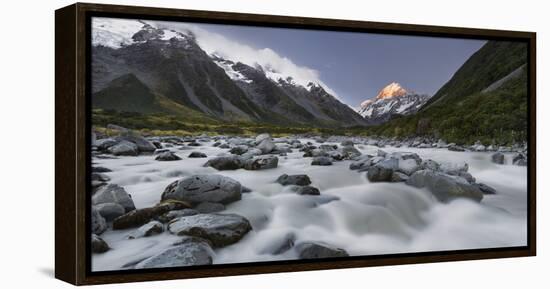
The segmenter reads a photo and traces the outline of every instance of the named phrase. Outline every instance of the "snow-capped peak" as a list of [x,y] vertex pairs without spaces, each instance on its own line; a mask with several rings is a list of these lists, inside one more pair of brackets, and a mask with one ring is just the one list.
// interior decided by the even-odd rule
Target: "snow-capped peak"
[[403,96],[409,94],[409,92],[405,89],[398,83],[396,82],[392,82],[386,86],[381,90],[380,91],[376,97],[376,99],[386,99],[390,98]]
[[140,20],[124,19],[108,18],[94,17],[92,20],[92,45],[99,46],[99,45],[116,49],[136,43],[144,42],[150,39],[169,40],[173,38],[184,40],[194,35],[189,31],[177,31],[173,29],[160,28],[152,22],[147,22]]
[[398,82],[393,82],[381,89],[376,97],[363,101],[357,111],[360,115],[374,123],[382,123],[390,119],[395,114],[405,115],[416,112],[429,99],[429,95],[422,95],[407,91]]

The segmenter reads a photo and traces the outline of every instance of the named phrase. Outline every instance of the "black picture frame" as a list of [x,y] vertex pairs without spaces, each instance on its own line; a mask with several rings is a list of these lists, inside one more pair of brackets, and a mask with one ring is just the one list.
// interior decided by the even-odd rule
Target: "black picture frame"
[[[56,214],[55,251],[55,278],[77,285],[176,279],[251,274],[392,265],[530,256],[536,256],[536,33],[525,32],[372,22],[280,16],[127,6],[77,3],[55,11],[55,62],[56,118],[56,183],[55,210]],[[502,248],[364,256],[333,259],[302,260],[197,266],[182,268],[167,268],[120,271],[91,272],[90,242],[87,237],[90,232],[90,170],[91,166],[90,143],[91,120],[90,115],[90,64],[91,30],[90,19],[95,16],[165,20],[207,23],[230,24],[324,30],[361,32],[458,38],[524,41],[528,46],[529,99],[528,104],[529,121],[528,140],[528,229],[527,246]]]

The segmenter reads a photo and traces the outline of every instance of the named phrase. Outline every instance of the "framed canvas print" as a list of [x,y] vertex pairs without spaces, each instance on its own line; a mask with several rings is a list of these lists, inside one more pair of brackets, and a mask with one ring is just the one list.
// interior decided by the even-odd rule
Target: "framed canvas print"
[[56,277],[76,285],[340,268],[526,256],[535,256],[535,37],[536,33],[414,25],[91,4],[76,4],[56,10]]

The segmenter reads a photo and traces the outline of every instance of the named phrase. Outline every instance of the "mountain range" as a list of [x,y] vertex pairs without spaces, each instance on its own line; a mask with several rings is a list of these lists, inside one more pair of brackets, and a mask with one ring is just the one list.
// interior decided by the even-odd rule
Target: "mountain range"
[[292,77],[282,74],[271,67],[258,65],[251,66],[235,60],[226,59],[219,55],[206,53],[197,42],[195,35],[189,30],[174,30],[157,28],[148,23],[136,21],[131,27],[138,30],[131,35],[131,39],[125,38],[118,33],[100,29],[94,37],[92,52],[92,103],[95,108],[110,110],[145,113],[169,113],[187,117],[199,114],[203,117],[224,121],[238,121],[259,122],[283,125],[290,124],[301,124],[319,126],[359,126],[368,123],[350,107],[340,101],[326,90],[321,83],[310,82],[304,85],[296,83]]
[[527,122],[527,48],[524,42],[489,41],[470,57],[432,97],[407,90],[395,81],[386,86],[374,97],[363,102],[357,110],[345,104],[324,84],[316,79],[306,80],[293,78],[268,63],[252,63],[209,52],[202,48],[193,32],[182,27],[177,30],[156,27],[151,23],[135,20],[125,20],[124,25],[101,24],[92,28],[92,104],[94,108],[110,111],[135,113],[145,115],[167,114],[171,119],[148,119],[160,128],[168,126],[175,129],[182,125],[172,120],[189,120],[194,123],[238,123],[242,122],[277,125],[281,127],[306,126],[341,128],[359,128],[369,134],[400,137],[419,136],[436,137],[459,143],[481,140],[509,143],[526,140]]

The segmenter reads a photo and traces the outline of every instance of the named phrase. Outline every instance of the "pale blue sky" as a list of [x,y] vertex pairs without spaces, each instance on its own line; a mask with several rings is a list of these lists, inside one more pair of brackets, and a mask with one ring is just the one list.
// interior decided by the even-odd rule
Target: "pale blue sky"
[[338,93],[342,100],[352,106],[356,106],[364,100],[375,96],[380,89],[391,82],[398,82],[405,88],[421,93],[434,94],[472,54],[486,42],[481,40],[392,35],[281,28],[273,28],[229,25],[198,24],[202,29],[222,35],[231,40],[256,48],[270,48],[282,56],[289,58],[296,64],[318,70],[321,80]]

